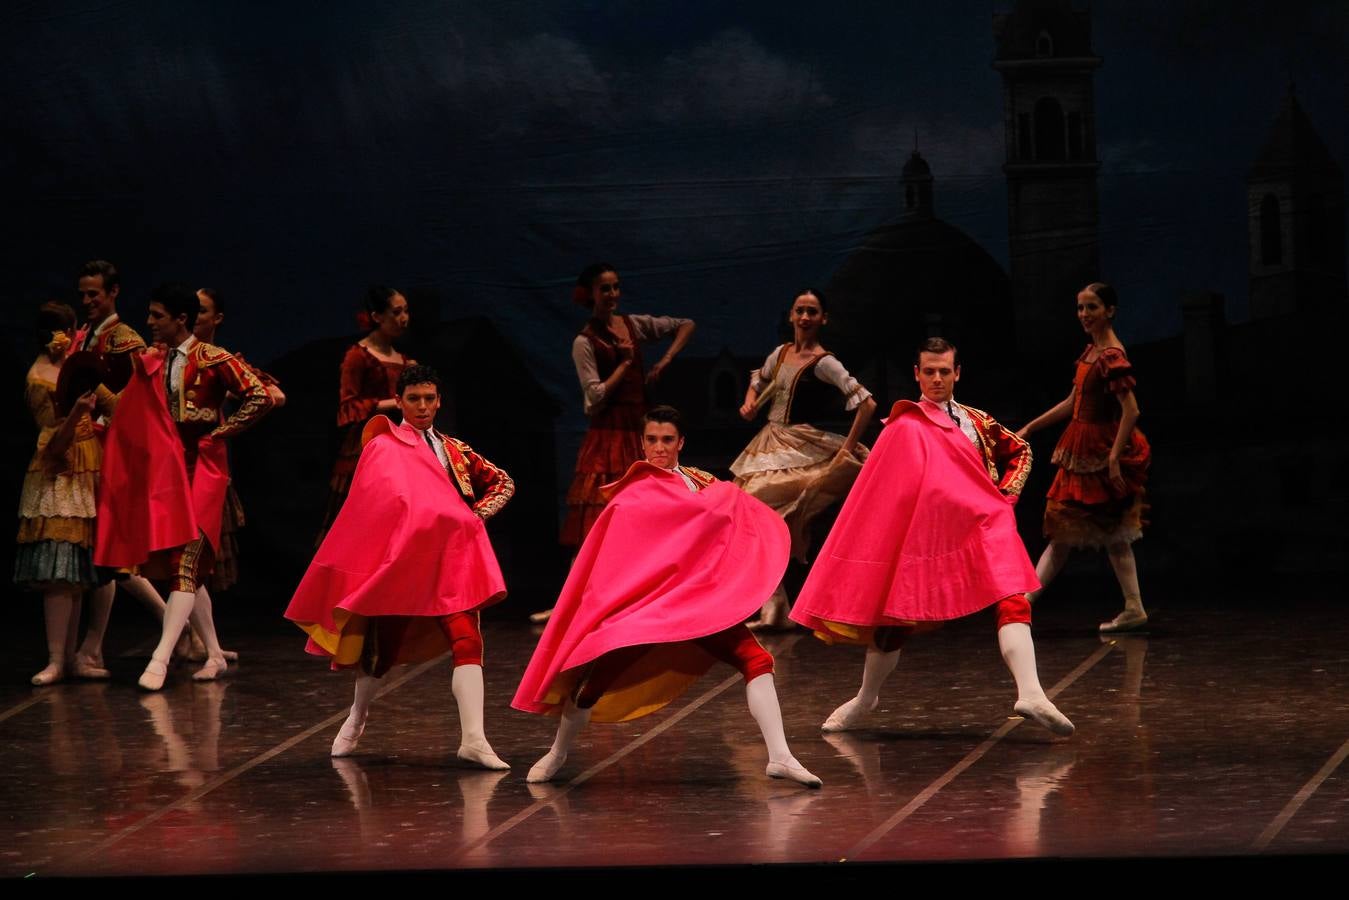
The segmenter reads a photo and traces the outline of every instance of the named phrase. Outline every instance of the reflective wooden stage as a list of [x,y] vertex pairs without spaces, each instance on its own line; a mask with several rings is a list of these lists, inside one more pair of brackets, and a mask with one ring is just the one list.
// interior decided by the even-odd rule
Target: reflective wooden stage
[[826,784],[816,792],[764,777],[765,753],[736,675],[716,668],[677,703],[647,720],[587,729],[556,785],[530,786],[522,776],[550,743],[555,721],[509,710],[508,702],[537,636],[528,626],[500,620],[487,622],[487,734],[513,771],[492,774],[462,767],[452,758],[459,739],[448,659],[390,674],[356,756],[333,761],[327,751],[350,700],[351,679],[302,654],[300,633],[270,618],[237,619],[222,599],[216,620],[243,662],[221,683],[193,684],[180,666],[162,694],[143,694],[134,685],[153,638],[147,616],[120,600],[108,644],[113,681],[30,688],[25,679],[42,664],[39,620],[5,634],[0,683],[1,876],[138,875],[768,863],[858,864],[923,860],[1340,854],[1349,848],[1349,629],[1334,609],[1281,609],[1278,614],[1191,608],[1164,610],[1150,635],[1103,641],[1090,632],[1095,619],[1063,603],[1037,610],[1036,635],[1042,681],[1079,729],[1073,738],[1059,739],[1010,715],[1014,688],[997,652],[990,615],[913,639],[867,730],[824,737],[818,724],[858,687],[861,652],[824,646],[803,632],[764,639],[778,659],[777,685],[793,750]]

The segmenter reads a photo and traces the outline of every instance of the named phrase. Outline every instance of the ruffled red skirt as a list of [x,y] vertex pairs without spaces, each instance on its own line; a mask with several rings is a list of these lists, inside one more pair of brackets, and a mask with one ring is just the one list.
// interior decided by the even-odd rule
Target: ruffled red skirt
[[593,417],[579,451],[574,477],[566,497],[567,513],[559,539],[563,546],[579,548],[607,502],[600,490],[600,486],[620,480],[633,463],[643,458],[641,443],[643,407],[637,404],[616,404]]
[[1078,547],[1104,547],[1120,543],[1129,543],[1141,537],[1147,508],[1145,487],[1151,458],[1151,448],[1145,436],[1137,428],[1133,431],[1120,461],[1122,488],[1111,481],[1108,468],[1109,454],[1118,430],[1118,422],[1091,423],[1075,420],[1070,423],[1056,446],[1052,460],[1059,469],[1048,493],[1044,523],[1044,536],[1058,543]]

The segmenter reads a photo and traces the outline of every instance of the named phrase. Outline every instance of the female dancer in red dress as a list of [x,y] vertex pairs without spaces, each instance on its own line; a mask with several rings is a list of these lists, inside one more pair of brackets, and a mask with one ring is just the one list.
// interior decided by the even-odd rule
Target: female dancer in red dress
[[1148,620],[1141,598],[1132,542],[1141,537],[1145,502],[1145,481],[1151,453],[1147,439],[1135,426],[1139,416],[1133,369],[1112,326],[1118,303],[1116,292],[1107,283],[1088,284],[1076,297],[1077,315],[1091,342],[1077,361],[1073,388],[1067,398],[1027,424],[1017,434],[1023,438],[1044,427],[1070,419],[1051,460],[1060,468],[1047,495],[1043,532],[1050,542],[1036,565],[1038,579],[1045,586],[1058,574],[1074,547],[1105,548],[1124,596],[1124,611],[1098,627],[1104,634],[1142,629]]
[[[574,302],[591,310],[591,316],[572,343],[572,357],[583,393],[584,411],[591,421],[578,454],[574,477],[566,497],[567,511],[559,542],[575,551],[579,548],[606,503],[599,487],[622,478],[632,463],[642,458],[642,418],[647,408],[646,384],[656,382],[665,368],[690,340],[696,327],[692,320],[666,316],[630,315],[617,313],[621,290],[618,273],[608,263],[595,263],[582,270],[573,293]],[[639,344],[659,340],[672,335],[673,339],[665,355],[645,374]],[[535,623],[547,622],[551,610],[530,616]]]
[[[599,263],[588,266],[580,275],[574,294],[575,301],[591,310],[591,316],[573,342],[572,357],[584,396],[584,409],[591,422],[579,452],[573,481],[567,497],[568,512],[560,540],[566,546],[578,549],[605,504],[598,487],[621,478],[633,462],[642,458],[642,420],[647,404],[645,385],[656,381],[664,369],[691,339],[696,324],[691,320],[665,316],[627,315],[616,312],[622,291],[617,272],[609,264]],[[659,340],[673,333],[674,337],[665,355],[644,374],[639,344]]]
[[343,434],[339,451],[330,482],[330,498],[316,545],[321,543],[346,498],[361,451],[361,434],[366,423],[378,414],[393,414],[396,408],[396,382],[404,369],[417,363],[394,348],[394,342],[406,332],[409,322],[409,310],[406,298],[395,289],[387,287],[370,287],[365,299],[365,307],[358,319],[363,328],[369,329],[367,336],[349,348],[342,362],[337,423]]

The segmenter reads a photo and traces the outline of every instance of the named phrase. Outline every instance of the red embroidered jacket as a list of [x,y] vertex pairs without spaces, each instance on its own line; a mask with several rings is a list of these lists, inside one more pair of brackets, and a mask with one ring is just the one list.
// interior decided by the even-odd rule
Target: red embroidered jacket
[[[218,439],[231,437],[254,425],[271,407],[272,403],[263,384],[248,367],[238,361],[227,350],[198,340],[189,347],[180,385],[170,402],[170,412],[175,422]],[[222,409],[226,396],[232,392],[242,402],[232,415],[222,420]]]
[[100,333],[95,333],[94,327],[87,324],[75,335],[75,348],[94,352],[104,361],[107,373],[105,384],[113,393],[120,393],[129,381],[132,373],[132,354],[144,350],[147,344],[135,330],[123,322],[114,314],[108,318],[113,323]]
[[449,469],[455,483],[474,513],[485,520],[499,512],[514,494],[515,488],[513,480],[507,473],[476,452],[466,442],[435,432],[436,436],[441,439],[450,463]]
[[[961,404],[957,404],[967,412],[979,436],[979,449],[991,479],[996,483],[1002,493],[1014,498],[1018,497],[1023,489],[1030,473],[1032,462],[1032,451],[1029,443],[1003,427],[987,412]],[[1004,473],[999,477],[1000,470]]]

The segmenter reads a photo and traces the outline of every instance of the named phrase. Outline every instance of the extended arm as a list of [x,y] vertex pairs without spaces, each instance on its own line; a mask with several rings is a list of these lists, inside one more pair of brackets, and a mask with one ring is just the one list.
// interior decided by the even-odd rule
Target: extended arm
[[654,383],[666,367],[687,345],[691,339],[696,328],[696,324],[691,320],[683,320],[676,330],[674,338],[666,352],[651,368],[646,377],[647,383]]
[[1072,414],[1076,388],[1074,388],[1065,399],[1034,419],[1029,422],[1016,432],[1017,437],[1024,439],[1034,432],[1069,418]]

